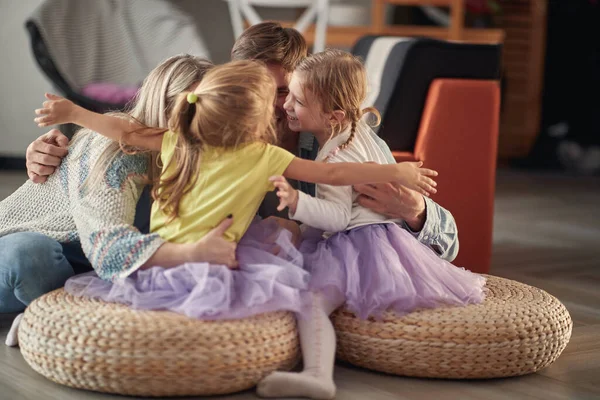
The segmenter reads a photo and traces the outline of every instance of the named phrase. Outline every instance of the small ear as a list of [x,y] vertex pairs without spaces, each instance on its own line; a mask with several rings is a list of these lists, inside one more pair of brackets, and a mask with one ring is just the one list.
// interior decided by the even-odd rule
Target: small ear
[[344,110],[336,110],[331,113],[330,118],[331,120],[336,122],[339,124],[341,124],[344,120],[346,115]]

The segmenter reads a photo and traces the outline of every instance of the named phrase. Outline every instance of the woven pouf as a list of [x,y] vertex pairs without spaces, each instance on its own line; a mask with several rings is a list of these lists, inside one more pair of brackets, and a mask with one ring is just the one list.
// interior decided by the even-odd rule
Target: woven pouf
[[396,375],[435,378],[472,379],[506,377],[532,373],[553,363],[565,348],[571,336],[572,322],[567,309],[554,297],[542,290],[514,281],[487,275],[487,298],[482,304],[463,307],[449,307],[416,311],[401,318],[388,312],[381,321],[361,320],[346,310],[338,310],[332,317],[337,333],[337,358],[362,367]]
[[143,396],[167,396],[210,395],[230,393],[251,388],[272,371],[291,369],[299,359],[299,346],[294,314],[285,312],[268,313],[245,319],[226,321],[199,321],[171,312],[149,311],[135,311],[123,305],[72,296],[59,289],[37,299],[27,308],[19,329],[19,344],[24,358],[33,369],[52,381],[72,387],[110,393]]

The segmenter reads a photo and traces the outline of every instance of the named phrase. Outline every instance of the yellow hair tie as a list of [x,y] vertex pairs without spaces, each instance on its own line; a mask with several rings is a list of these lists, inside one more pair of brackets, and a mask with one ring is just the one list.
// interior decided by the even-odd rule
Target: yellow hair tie
[[198,96],[194,93],[190,93],[187,95],[187,99],[188,103],[193,104],[197,102],[198,100]]

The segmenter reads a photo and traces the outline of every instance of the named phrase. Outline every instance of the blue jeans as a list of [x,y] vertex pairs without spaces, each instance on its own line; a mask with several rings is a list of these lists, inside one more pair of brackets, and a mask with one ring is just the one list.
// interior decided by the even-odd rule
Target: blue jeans
[[63,286],[67,279],[75,274],[74,270],[67,258],[60,243],[40,233],[19,232],[0,237],[0,313],[8,313],[21,312],[34,300],[44,294]]

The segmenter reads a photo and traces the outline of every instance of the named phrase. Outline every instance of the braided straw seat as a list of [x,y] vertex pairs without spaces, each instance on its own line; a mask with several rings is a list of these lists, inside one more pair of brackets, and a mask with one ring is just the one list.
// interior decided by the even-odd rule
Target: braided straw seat
[[487,275],[487,298],[482,304],[463,307],[450,307],[416,311],[403,317],[388,312],[381,321],[359,319],[349,312],[340,308],[332,317],[337,333],[337,358],[362,367],[397,375],[434,378],[473,379],[516,376],[535,372],[553,363],[565,348],[571,336],[572,321],[566,308],[554,297],[542,290],[510,280]]
[[74,297],[59,289],[37,299],[27,308],[19,330],[19,342],[24,359],[35,370],[52,381],[72,387],[103,392],[141,396],[178,396],[226,394],[251,388],[272,371],[292,368],[299,359],[299,346],[294,314],[285,312],[267,313],[250,318],[228,321],[201,321],[171,312],[151,311],[135,311],[124,305],[104,302],[81,297]]

